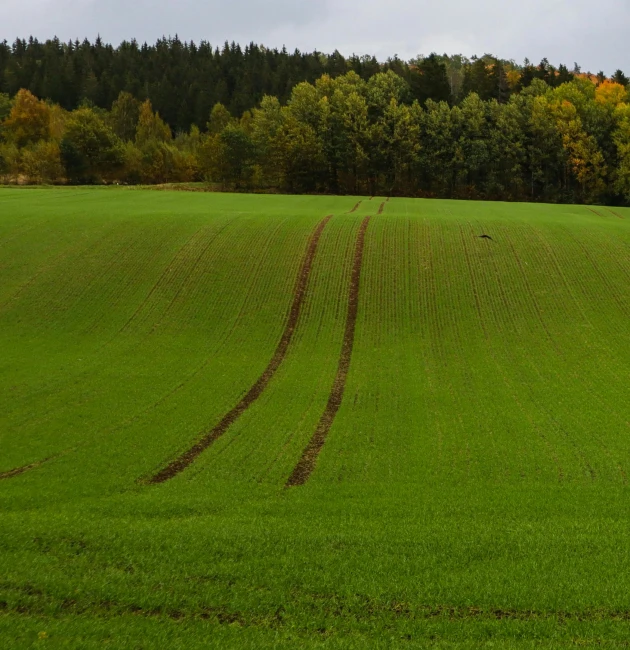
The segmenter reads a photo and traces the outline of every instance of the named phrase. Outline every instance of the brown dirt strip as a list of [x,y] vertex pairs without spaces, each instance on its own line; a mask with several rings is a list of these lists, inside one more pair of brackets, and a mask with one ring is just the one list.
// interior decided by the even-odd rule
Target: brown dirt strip
[[620,219],[624,219],[624,217],[617,212],[608,208],[607,207],[608,212],[609,212]]
[[598,216],[602,218],[605,218],[605,215],[602,214],[595,210],[591,208],[587,208],[589,211]]
[[366,216],[360,227],[356,243],[349,294],[345,333],[337,372],[327,404],[313,436],[307,445],[285,486],[290,487],[302,485],[308,480],[315,467],[319,455],[342,402],[352,354],[356,322],[357,318],[360,281],[365,235],[371,216]]
[[[70,597],[57,598],[32,585],[18,586],[0,583],[0,590],[13,596],[9,601],[0,598],[0,614],[23,616],[49,616],[52,609],[55,613],[54,618],[58,620],[66,617],[87,616],[110,618],[128,616],[179,621],[186,620],[208,620],[220,624],[277,629],[294,626],[296,622],[284,608],[263,612],[256,612],[232,609],[224,605],[200,604],[193,607],[143,604],[101,599],[78,600]],[[630,610],[607,608],[592,608],[580,611],[562,610],[512,609],[511,608],[417,604],[401,601],[378,602],[366,596],[358,606],[339,596],[317,596],[307,601],[312,605],[314,599],[316,611],[329,619],[329,623],[373,621],[383,616],[412,621],[434,620],[455,621],[464,623],[471,620],[549,621],[563,624],[570,621],[581,622],[630,622]],[[392,622],[386,619],[382,621],[386,626]]]
[[172,478],[190,466],[196,458],[226,432],[229,428],[261,395],[280,366],[285,357],[296,327],[304,300],[313,262],[321,235],[332,215],[329,215],[320,221],[311,235],[295,286],[293,302],[287,320],[284,331],[272,358],[267,367],[262,374],[238,404],[228,412],[212,430],[207,433],[189,449],[148,480],[152,484],[162,483]]
[[[237,624],[242,627],[260,626],[279,628],[295,624],[283,606],[275,610],[252,612],[203,602],[191,607],[182,603],[181,608],[174,605],[122,602],[109,599],[77,599],[76,593],[71,597],[58,597],[32,584],[18,584],[0,580],[0,615],[47,616],[54,610],[54,618],[60,619],[66,616],[84,616],[113,617],[132,616],[178,620],[187,619],[212,620],[222,624]],[[334,621],[374,621],[375,617],[390,615],[398,619],[416,620],[439,619],[464,622],[471,619],[569,622],[626,622],[630,621],[630,610],[610,607],[593,607],[582,610],[568,610],[520,609],[486,606],[416,603],[394,600],[378,600],[361,594],[358,604],[356,596],[350,599],[338,594],[332,595],[317,594],[293,590],[295,600],[291,598],[292,612],[306,602]]]
[[54,457],[50,457],[43,460],[20,467],[1,473],[0,474],[0,480],[9,479],[20,475],[26,472],[39,467],[53,458]]
[[379,207],[378,210],[377,214],[379,215],[383,213],[385,206],[385,202],[382,202]]
[[355,212],[360,206],[362,202],[362,200],[360,200],[351,210],[346,213],[346,214],[350,214]]

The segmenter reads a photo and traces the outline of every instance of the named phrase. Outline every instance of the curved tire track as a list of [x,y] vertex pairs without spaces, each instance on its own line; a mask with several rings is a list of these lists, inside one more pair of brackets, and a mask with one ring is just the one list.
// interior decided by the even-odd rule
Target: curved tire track
[[36,469],[58,456],[53,456],[36,462],[1,473],[0,474],[0,480],[3,480],[13,478],[31,470]]
[[332,215],[329,215],[320,221],[311,235],[295,286],[293,302],[287,320],[284,331],[272,358],[267,367],[259,378],[237,405],[228,412],[211,431],[205,434],[190,448],[148,480],[150,484],[163,483],[177,475],[191,465],[199,455],[209,447],[228,430],[231,425],[259,398],[280,366],[285,357],[296,327],[304,300],[313,262],[321,235]]
[[361,224],[356,243],[350,287],[345,331],[337,373],[324,411],[313,435],[287,482],[285,487],[292,487],[305,484],[315,468],[318,456],[325,443],[327,437],[342,402],[352,354],[357,316],[361,272],[365,235],[371,217],[367,215]]
[[[150,302],[152,298],[168,280],[169,276],[173,270],[180,262],[180,256],[190,247],[197,237],[203,233],[204,228],[200,228],[190,236],[184,244],[177,250],[169,263],[164,269],[161,274],[151,287],[149,291],[135,310],[118,331],[116,336],[127,330],[133,321],[137,318],[140,313]],[[209,239],[194,263],[193,267],[189,272],[189,274],[193,272],[203,256],[222,232],[232,223],[233,218],[221,226]],[[106,345],[112,342],[109,340]]]

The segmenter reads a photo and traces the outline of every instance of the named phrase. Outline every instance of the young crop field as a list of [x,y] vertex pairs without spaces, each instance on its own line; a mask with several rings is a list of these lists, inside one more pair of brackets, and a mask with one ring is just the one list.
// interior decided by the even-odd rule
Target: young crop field
[[121,189],[0,189],[0,648],[437,648],[628,647],[630,640],[630,210],[596,207],[353,197],[258,196]]

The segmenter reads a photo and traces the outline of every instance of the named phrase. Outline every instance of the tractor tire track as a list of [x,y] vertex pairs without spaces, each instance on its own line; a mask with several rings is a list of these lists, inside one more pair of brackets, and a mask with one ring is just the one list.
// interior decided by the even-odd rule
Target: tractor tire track
[[33,224],[27,224],[19,228],[12,230],[9,235],[1,239],[0,240],[0,248],[5,247],[9,243],[20,237],[25,234],[37,229],[37,230],[41,230],[42,226],[46,225],[52,221],[52,217],[43,221],[39,221]]
[[[84,252],[81,248],[86,242],[83,240],[77,243],[75,240],[58,253],[49,259],[45,259],[40,267],[36,270],[34,274],[14,289],[14,292],[6,297],[0,305],[0,312],[2,312],[15,300],[21,297],[23,293],[32,287],[46,272],[59,267],[61,263],[74,254],[78,257]],[[86,245],[93,248],[100,244],[107,236],[106,234],[99,237],[93,242]],[[52,246],[44,252],[46,252],[54,247]]]
[[0,473],[0,480],[10,479],[42,466],[50,461],[55,460],[66,454],[72,450],[68,450],[32,463]]
[[38,467],[48,460],[48,459],[34,463],[20,467],[1,473],[0,474],[0,480],[9,479],[20,475],[30,470]]
[[149,484],[157,484],[165,482],[180,473],[192,464],[198,456],[220,438],[239,417],[260,397],[282,363],[286,355],[299,319],[307,288],[314,259],[322,232],[333,215],[329,215],[319,222],[312,234],[304,257],[296,283],[293,302],[288,316],[284,331],[272,358],[267,367],[259,378],[240,401],[219,422],[212,430],[205,434],[190,448],[148,480]]
[[314,470],[319,455],[342,402],[352,354],[357,316],[361,273],[365,235],[371,217],[367,216],[362,221],[356,243],[350,287],[345,331],[337,373],[324,411],[313,435],[287,482],[285,487],[292,487],[305,484]]
[[[167,283],[170,275],[180,262],[180,258],[184,252],[188,250],[194,243],[196,239],[203,233],[204,229],[201,228],[190,236],[186,242],[177,250],[169,263],[165,268],[162,273],[152,286],[139,305],[118,331],[116,336],[125,332],[140,313],[149,303],[154,295]],[[203,255],[211,245],[226,228],[232,223],[233,218],[224,224],[211,236],[204,249],[199,255],[195,263],[198,264]],[[110,343],[110,340],[106,345]]]
[[352,209],[345,213],[346,214],[351,214],[357,211],[358,209],[361,205],[362,204],[362,200],[360,200]]

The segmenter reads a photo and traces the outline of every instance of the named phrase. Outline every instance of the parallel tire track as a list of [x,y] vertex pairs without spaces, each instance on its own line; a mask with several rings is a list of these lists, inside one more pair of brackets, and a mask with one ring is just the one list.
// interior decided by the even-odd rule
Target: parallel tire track
[[122,326],[117,333],[117,335],[123,333],[132,323],[143,309],[150,301],[153,296],[165,282],[171,272],[176,265],[180,254],[189,247],[201,230],[199,230],[191,235],[187,241],[178,249],[169,263],[162,272],[160,276],[151,287],[146,295],[131,315]]
[[338,368],[327,404],[321,418],[311,439],[307,445],[285,486],[290,487],[302,485],[308,480],[315,467],[319,455],[342,402],[352,354],[358,309],[361,269],[362,265],[365,234],[371,217],[367,215],[361,224],[357,238],[351,278],[345,331]]
[[361,206],[362,202],[362,200],[361,200],[350,210],[345,214],[350,214],[356,212],[357,209]]
[[[164,269],[161,274],[151,287],[148,292],[134,311],[116,333],[114,337],[105,343],[102,347],[108,346],[114,341],[116,337],[125,332],[137,318],[146,306],[150,305],[152,298],[160,292],[168,282],[170,274],[181,264],[181,257],[194,247],[197,238],[202,237],[206,229],[200,228],[189,237],[176,251],[168,264]],[[193,267],[190,271],[188,275],[192,274],[202,257],[228,226],[229,226],[235,221],[236,217],[233,217],[220,226],[216,231],[212,232],[206,244],[204,249],[199,255]]]
[[213,429],[206,433],[190,448],[148,480],[150,484],[163,483],[177,475],[191,465],[199,455],[209,447],[228,430],[231,425],[259,398],[280,366],[285,357],[296,327],[304,300],[313,263],[321,235],[332,214],[320,221],[311,235],[295,286],[293,302],[287,320],[284,331],[272,358],[267,367],[247,393],[219,422]]
[[53,457],[50,457],[43,460],[39,461],[20,467],[4,472],[0,473],[0,480],[9,479],[20,475],[26,472],[39,467],[53,459]]

